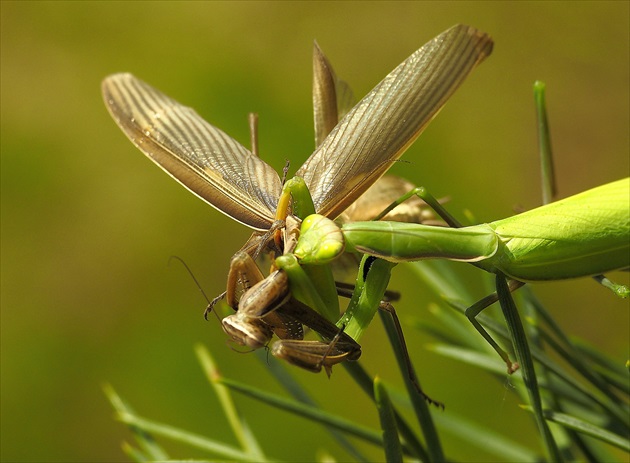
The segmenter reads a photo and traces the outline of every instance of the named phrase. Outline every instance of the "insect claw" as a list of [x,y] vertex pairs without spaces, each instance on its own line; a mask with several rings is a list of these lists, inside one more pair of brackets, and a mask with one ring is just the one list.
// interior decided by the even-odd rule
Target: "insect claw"
[[445,406],[442,402],[436,401],[430,398],[425,396],[425,400],[430,404],[436,406],[442,410],[446,409],[445,408]]
[[520,366],[518,362],[508,362],[508,374],[511,375],[517,371],[519,370]]
[[204,312],[204,319],[208,321],[208,313],[213,313],[218,317],[215,310],[214,311],[214,306],[221,300],[225,297],[226,293],[227,292],[223,292],[223,293],[216,297],[211,301],[209,303],[206,308]]
[[626,285],[616,283],[610,280],[603,275],[597,275],[592,277],[603,286],[609,289],[616,295],[621,298],[628,298],[630,295],[630,288]]

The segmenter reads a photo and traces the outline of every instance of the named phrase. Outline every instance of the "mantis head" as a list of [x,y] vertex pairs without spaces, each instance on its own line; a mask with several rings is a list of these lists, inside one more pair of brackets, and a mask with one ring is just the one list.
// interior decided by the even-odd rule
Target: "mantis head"
[[345,245],[343,235],[339,227],[331,220],[324,216],[317,214],[312,214],[304,219],[301,226],[300,237],[295,249],[294,253],[302,264],[327,264],[343,253]]

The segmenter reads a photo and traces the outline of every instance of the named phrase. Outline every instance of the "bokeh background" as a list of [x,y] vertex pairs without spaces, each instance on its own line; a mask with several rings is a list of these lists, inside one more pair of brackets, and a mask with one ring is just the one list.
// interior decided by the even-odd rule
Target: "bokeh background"
[[[248,237],[249,231],[192,196],[140,154],[113,123],[101,100],[99,83],[107,74],[128,70],[187,105],[243,143],[248,144],[247,112],[259,112],[261,155],[279,171],[288,158],[295,170],[313,150],[311,91],[311,42],[316,38],[336,69],[360,97],[414,50],[454,23],[468,23],[490,33],[496,41],[494,53],[468,80],[393,171],[452,199],[449,207],[458,215],[466,207],[482,222],[510,215],[515,207],[534,208],[540,200],[532,82],[538,78],[547,82],[549,111],[561,197],[629,175],[629,3],[619,2],[1,2],[2,319],[2,461],[123,461],[120,443],[129,437],[125,427],[116,421],[100,387],[107,381],[143,415],[235,444],[192,351],[200,341],[212,351],[226,375],[279,393],[280,389],[253,355],[240,355],[229,348],[217,322],[203,320],[204,301],[181,266],[166,266],[169,255],[178,255],[190,265],[211,298],[223,290],[229,257]],[[426,390],[447,404],[447,411],[470,415],[526,444],[537,445],[535,428],[509,395],[509,380],[500,383],[458,363],[431,355],[423,345],[431,340],[409,333],[410,346]],[[586,338],[622,363],[628,358],[628,304],[587,280],[537,285],[536,292],[570,333]],[[340,460],[347,457],[320,427],[239,396],[238,402],[271,457],[308,462],[323,448]],[[294,370],[294,374],[327,409],[376,427],[378,417],[340,367],[331,378]],[[395,387],[401,384],[377,321],[363,339],[363,364]],[[401,317],[424,317],[431,301],[400,267],[392,284],[404,294],[398,307]],[[491,459],[446,436],[447,454],[458,460]],[[173,457],[204,457],[186,447],[165,442]],[[364,447],[371,459],[383,458],[379,449]]]

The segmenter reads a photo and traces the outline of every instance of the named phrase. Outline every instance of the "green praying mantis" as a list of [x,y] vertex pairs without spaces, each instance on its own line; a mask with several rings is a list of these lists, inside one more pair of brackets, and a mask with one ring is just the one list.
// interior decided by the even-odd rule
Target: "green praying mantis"
[[[340,227],[329,219],[316,215],[307,217],[302,224],[300,239],[293,252],[301,264],[329,263],[345,251],[355,251],[395,263],[433,258],[467,262],[496,275],[498,279],[511,279],[513,290],[527,282],[567,279],[599,275],[606,272],[628,269],[630,265],[630,178],[625,178],[502,220],[474,226],[462,227],[438,205],[436,211],[455,228],[435,227],[425,225],[385,221],[349,222]],[[519,368],[498,345],[475,318],[488,304],[475,304],[466,313],[473,325],[499,354],[506,364],[510,373]]]
[[[225,298],[236,313],[223,319],[223,327],[233,340],[253,348],[267,346],[274,335],[280,338],[272,347],[272,354],[310,371],[330,371],[334,364],[356,359],[362,354],[358,341],[380,307],[394,314],[392,306],[383,300],[392,268],[400,261],[433,258],[467,261],[496,274],[498,289],[512,276],[511,290],[530,280],[569,278],[628,266],[628,231],[627,184],[607,187],[508,219],[481,226],[462,228],[431,198],[431,204],[453,229],[372,222],[347,222],[341,227],[311,214],[316,211],[331,219],[345,211],[350,220],[365,220],[374,216],[360,200],[373,197],[365,192],[419,134],[469,72],[491,52],[491,38],[465,26],[455,26],[413,54],[350,111],[350,89],[334,75],[328,62],[316,46],[314,57],[314,105],[317,150],[299,170],[297,177],[285,182],[259,158],[254,127],[251,152],[183,106],[127,73],[111,76],[102,83],[105,101],[116,122],[142,151],[188,189],[218,209],[256,230],[250,239],[232,259]],[[343,247],[364,253],[348,308],[339,319],[337,290],[327,261],[339,262]],[[593,211],[603,198],[612,209],[598,223],[616,222],[615,232],[593,232],[592,218],[584,207],[589,197]],[[474,318],[487,304],[475,304],[466,312],[475,327],[504,359],[510,372],[518,368]],[[572,229],[555,236],[539,236],[554,222],[548,212],[555,210],[563,218],[572,207]],[[568,236],[575,238],[574,246],[555,254],[561,258],[554,262],[537,239],[561,243]],[[277,255],[272,272],[265,278],[253,259],[270,249]],[[320,335],[320,341],[304,341],[304,325]],[[509,260],[515,251],[529,257],[534,265]],[[532,219],[537,225],[528,237],[520,227]],[[584,246],[594,252],[598,259],[583,256]],[[439,246],[426,247],[427,236]],[[394,180],[398,197],[402,183]],[[622,244],[615,251],[613,236]],[[411,364],[404,349],[412,380]],[[301,232],[298,228],[299,219],[304,219]],[[402,330],[397,326],[403,348]],[[568,255],[574,262],[561,260]]]
[[[452,228],[443,228],[419,224],[394,222],[349,222],[340,227],[330,219],[316,215],[307,217],[302,223],[300,237],[292,252],[276,259],[276,265],[285,271],[295,294],[303,293],[308,289],[312,294],[300,297],[313,307],[319,307],[316,291],[300,270],[308,266],[329,263],[346,251],[353,251],[381,258],[392,263],[434,258],[468,262],[497,275],[497,284],[510,277],[510,291],[527,282],[567,279],[595,275],[614,270],[627,269],[630,265],[630,179],[623,179],[509,218],[482,225],[463,227],[445,211],[435,199],[424,193],[423,197]],[[379,306],[379,302],[387,283],[392,264],[365,260],[370,269],[372,282],[366,284],[366,266],[360,269],[355,293],[344,315],[336,325],[357,342]],[[343,343],[334,347],[335,354],[328,360],[324,344],[313,350],[313,344],[294,340],[276,342],[272,350],[273,354],[295,364],[317,371],[322,364],[329,366],[354,357],[356,344]],[[511,374],[519,367],[477,321],[476,316],[494,300],[484,300],[467,310],[467,315],[473,325],[499,354],[506,364]],[[254,319],[268,313],[263,304],[251,312]],[[345,346],[349,347],[348,359],[339,354]],[[360,293],[367,288],[371,291],[370,296]],[[408,198],[402,197],[393,206]],[[413,190],[407,197],[418,193]]]
[[[308,285],[307,277],[299,271],[311,265],[328,264],[349,251],[364,254],[354,293],[346,311],[336,325],[339,330],[357,342],[379,307],[395,314],[391,305],[380,301],[389,280],[390,271],[397,263],[432,258],[467,262],[496,275],[497,293],[501,305],[512,303],[510,292],[528,282],[565,279],[599,275],[605,272],[628,269],[630,265],[630,178],[625,178],[505,219],[482,225],[463,227],[433,198],[421,189],[413,190],[384,210],[383,214],[411,195],[420,194],[452,228],[388,221],[350,222],[340,225],[320,215],[309,216],[302,223],[298,241],[291,254],[276,258],[276,265],[286,271],[292,291],[316,290]],[[315,371],[323,365],[328,367],[356,357],[356,344],[329,342],[329,350],[322,342],[317,348],[297,340],[281,340],[274,344],[271,353],[292,363]],[[510,374],[519,368],[475,318],[478,314],[497,299],[490,296],[471,306],[465,313],[473,325],[505,362]],[[411,379],[413,375],[399,322],[394,318]],[[628,287],[618,286],[612,288],[622,297],[627,297]],[[315,307],[316,296],[301,296]],[[431,401],[415,383],[417,390],[427,399]],[[348,348],[347,359],[342,353]],[[334,352],[330,359],[326,357],[329,352]]]
[[[290,258],[292,249],[286,243],[295,241],[297,226],[292,224],[316,212],[331,218],[337,217],[373,185],[402,154],[437,113],[470,72],[491,53],[493,42],[489,36],[469,26],[458,25],[444,32],[412,54],[341,118],[350,100],[346,86],[336,78],[323,54],[316,52],[314,56],[314,95],[316,150],[296,173],[296,177],[284,182],[273,169],[258,157],[256,144],[248,150],[222,131],[206,122],[193,110],[182,105],[130,74],[117,74],[107,77],[102,84],[103,98],[114,120],[135,145],[155,163],[193,193],[222,212],[256,231],[232,260],[225,296],[229,305],[237,311],[235,329],[225,328],[237,342],[257,346],[274,332],[288,341],[301,339],[300,329],[292,327],[302,324],[309,326],[330,340],[316,367],[327,367],[334,356],[330,351],[337,346],[351,345],[347,335],[331,324],[339,315],[336,287],[329,266],[303,266],[309,283],[328,290],[321,294],[321,303],[300,303],[299,288],[291,287],[291,297],[284,292],[258,291],[259,285],[270,283],[276,276],[263,278],[252,259],[267,251]],[[256,286],[254,310],[247,304],[252,288]],[[271,294],[271,300],[262,299],[264,294]],[[314,365],[309,359],[303,364]]]

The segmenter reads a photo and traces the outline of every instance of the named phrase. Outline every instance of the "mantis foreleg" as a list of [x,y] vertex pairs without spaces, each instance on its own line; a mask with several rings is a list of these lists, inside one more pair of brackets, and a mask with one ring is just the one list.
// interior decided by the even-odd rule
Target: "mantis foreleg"
[[[229,305],[238,310],[235,314],[225,317],[222,321],[223,329],[235,342],[255,349],[266,346],[274,334],[280,338],[272,348],[272,354],[293,364],[315,372],[320,372],[323,366],[329,375],[333,365],[345,361],[358,359],[361,353],[360,347],[354,340],[317,312],[292,297],[288,290],[288,279],[285,270],[276,270],[267,277],[263,277],[255,262],[247,253],[241,252],[233,256],[229,279],[231,283],[226,298]],[[303,324],[322,336],[327,342],[303,340]]]
[[363,256],[360,266],[353,295],[346,311],[336,325],[345,327],[345,332],[358,340],[371,321],[377,309],[387,312],[393,321],[396,340],[392,339],[398,346],[401,354],[402,362],[401,368],[405,368],[408,379],[418,394],[428,402],[443,408],[443,404],[430,398],[421,388],[412,365],[400,323],[394,308],[389,302],[383,301],[384,295],[390,279],[390,272],[396,264],[368,256]]

